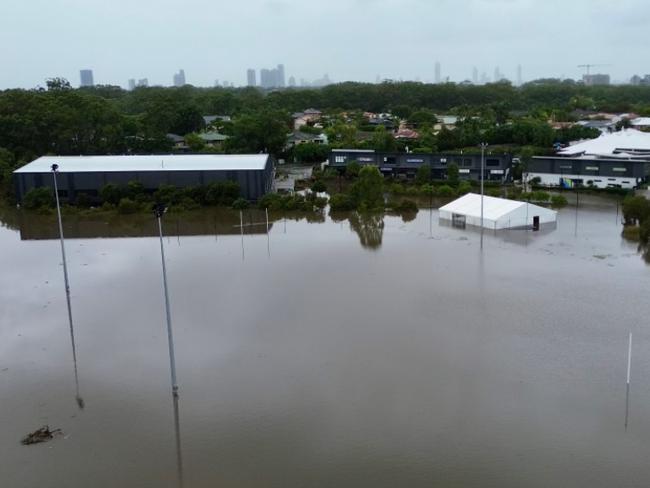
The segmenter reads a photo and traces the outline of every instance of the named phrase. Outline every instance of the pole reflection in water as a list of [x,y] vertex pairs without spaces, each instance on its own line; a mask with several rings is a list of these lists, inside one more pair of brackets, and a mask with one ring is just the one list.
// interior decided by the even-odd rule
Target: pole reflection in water
[[175,444],[176,452],[177,478],[179,488],[183,488],[184,484],[183,462],[182,455],[182,451],[180,429],[179,402],[179,395],[177,391],[172,394],[174,414]]
[[240,209],[240,226],[241,240],[242,256],[242,260],[243,262],[245,258],[244,243],[244,233],[243,228],[244,230],[243,217],[243,213]]
[[269,225],[268,208],[265,209],[266,223],[267,245],[267,252],[269,259],[270,257],[270,242]]
[[632,334],[630,331],[629,335],[628,356],[627,370],[626,393],[626,400],[625,423],[625,429],[626,431],[628,426],[629,412],[630,388],[631,361],[632,347]]
[[64,279],[69,325],[73,359],[76,394],[76,401],[79,408],[83,409],[86,404],[80,395],[75,338],[71,306],[70,290],[65,249],[63,229],[56,174],[59,166],[56,163],[51,166],[52,171],[55,197],[56,202],[58,223],[62,258],[64,275]]

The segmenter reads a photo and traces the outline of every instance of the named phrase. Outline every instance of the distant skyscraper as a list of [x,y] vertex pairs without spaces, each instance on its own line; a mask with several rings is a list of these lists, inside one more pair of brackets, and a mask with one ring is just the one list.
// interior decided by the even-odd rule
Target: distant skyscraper
[[278,64],[277,67],[277,73],[276,86],[279,87],[285,87],[285,76],[284,65],[282,64]]
[[80,87],[94,86],[93,73],[93,71],[89,69],[82,69],[84,70],[80,70]]
[[260,70],[260,86],[263,88],[277,88],[285,86],[285,82],[284,65],[280,63],[276,68],[270,69],[264,69],[264,68]]
[[185,85],[186,83],[184,70],[180,68],[179,72],[174,74],[173,77],[173,85],[176,87],[181,87]]
[[147,87],[148,85],[148,80],[147,78],[143,78],[138,80],[137,85],[139,87]]
[[216,87],[220,86],[220,82],[219,79],[215,79],[214,84],[215,88]]
[[522,73],[522,67],[520,63],[517,67],[517,85],[520,86],[523,84]]
[[129,79],[128,82],[128,89],[130,90],[134,90],[136,87],[136,83],[135,79]]
[[288,80],[288,86],[291,87],[295,87],[296,85],[296,81],[294,76],[290,76]]
[[264,68],[260,70],[260,84],[262,88],[270,88],[273,86],[273,82],[270,70]]
[[256,86],[256,73],[254,69],[247,69],[247,86]]
[[497,65],[494,70],[494,77],[493,82],[498,82],[504,79],[504,77],[502,73],[501,74],[500,69]]
[[382,83],[381,82],[381,78],[379,74],[377,74],[376,77],[375,83],[378,84]]
[[436,62],[435,65],[435,83],[438,84],[441,82],[441,66],[439,62]]
[[479,74],[478,70],[476,66],[473,67],[472,76],[472,80],[473,84],[477,85],[479,82]]

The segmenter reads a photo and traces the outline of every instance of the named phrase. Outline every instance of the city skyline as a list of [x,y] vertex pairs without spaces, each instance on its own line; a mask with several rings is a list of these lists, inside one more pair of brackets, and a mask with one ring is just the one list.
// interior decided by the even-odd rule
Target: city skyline
[[[149,0],[134,4],[116,0],[112,8],[76,0],[56,0],[38,5],[38,16],[34,16],[35,0],[9,3],[0,22],[0,41],[5,69],[0,72],[0,88],[44,86],[47,77],[64,77],[76,86],[80,69],[91,68],[94,72],[94,83],[127,86],[127,79],[146,76],[152,85],[168,85],[175,66],[184,66],[189,84],[211,87],[215,78],[230,80],[237,86],[246,85],[246,68],[287,65],[295,79],[316,80],[328,72],[334,80],[373,82],[379,72],[382,79],[435,81],[435,61],[441,64],[440,79],[460,82],[473,79],[473,66],[477,67],[480,81],[483,72],[491,75],[496,65],[509,80],[517,81],[517,64],[524,66],[524,81],[545,77],[582,79],[581,64],[610,64],[601,70],[611,77],[612,82],[627,81],[634,75],[645,76],[650,70],[643,46],[628,39],[643,38],[650,16],[644,0],[626,0],[616,3],[599,0],[585,0],[536,2],[532,0],[467,0],[462,9],[449,0],[435,2],[412,0],[396,9],[396,0],[378,0],[368,9],[368,0],[334,0],[325,6],[282,0],[250,0],[219,6],[205,0],[189,0],[187,9],[163,8]],[[399,41],[378,47],[373,38],[354,25],[372,25],[374,30],[391,32]],[[198,54],[197,46],[209,45],[216,64]],[[170,23],[183,26],[173,36],[161,34]],[[588,41],[606,31],[610,41],[597,44]],[[216,30],[211,27],[215,18],[233,20]],[[333,30],[303,22],[306,17],[317,19],[319,25],[331,25]],[[248,29],[238,29],[236,19],[244,20]],[[69,9],[66,2],[78,3],[78,8]],[[345,30],[345,38],[331,34]],[[47,42],[56,34],[58,43]],[[203,12],[199,18],[192,14],[195,10]],[[506,11],[507,26],[501,25]]]

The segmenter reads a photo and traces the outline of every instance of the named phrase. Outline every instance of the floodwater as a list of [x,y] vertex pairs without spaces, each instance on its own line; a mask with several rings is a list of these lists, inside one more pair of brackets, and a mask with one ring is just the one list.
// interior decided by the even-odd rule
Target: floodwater
[[[164,230],[179,390],[177,402],[172,398],[159,247],[153,219],[124,217],[110,222],[80,222],[68,217],[66,227],[78,376],[76,384],[56,224],[52,219],[11,215],[0,230],[0,425],[0,486],[5,487],[437,487],[646,487],[650,482],[650,303],[647,298],[650,269],[632,244],[621,239],[620,219],[612,202],[596,200],[560,211],[557,228],[538,233],[521,231],[485,232],[482,251],[479,231],[439,225],[436,211],[421,210],[415,218],[345,216],[304,219],[272,215],[268,235],[264,213],[246,213],[243,237],[237,212],[198,213],[196,218],[165,215]],[[46,423],[64,433],[44,445],[22,446],[20,438]],[[628,332],[633,334],[628,422],[625,426]]]

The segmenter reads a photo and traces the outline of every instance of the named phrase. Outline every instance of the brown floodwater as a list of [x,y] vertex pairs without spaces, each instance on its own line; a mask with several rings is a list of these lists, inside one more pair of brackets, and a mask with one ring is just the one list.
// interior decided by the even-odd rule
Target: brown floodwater
[[[65,218],[78,378],[76,383],[56,224],[53,218],[7,212],[0,233],[0,424],[0,486],[5,487],[360,487],[449,487],[648,486],[650,478],[650,337],[648,330],[650,269],[634,245],[621,239],[620,217],[613,202],[587,198],[576,213],[574,206],[560,210],[557,227],[537,233],[521,231],[485,232],[482,251],[479,231],[439,225],[436,211],[422,210],[415,216],[329,216],[271,215],[267,234],[264,212],[245,212],[243,237],[237,212],[206,211],[163,218],[179,391],[178,402],[172,399],[159,246],[155,224],[148,216],[95,219]],[[48,443],[23,447],[21,437],[45,424],[64,432]],[[628,332],[634,333],[627,428],[625,427]]]

